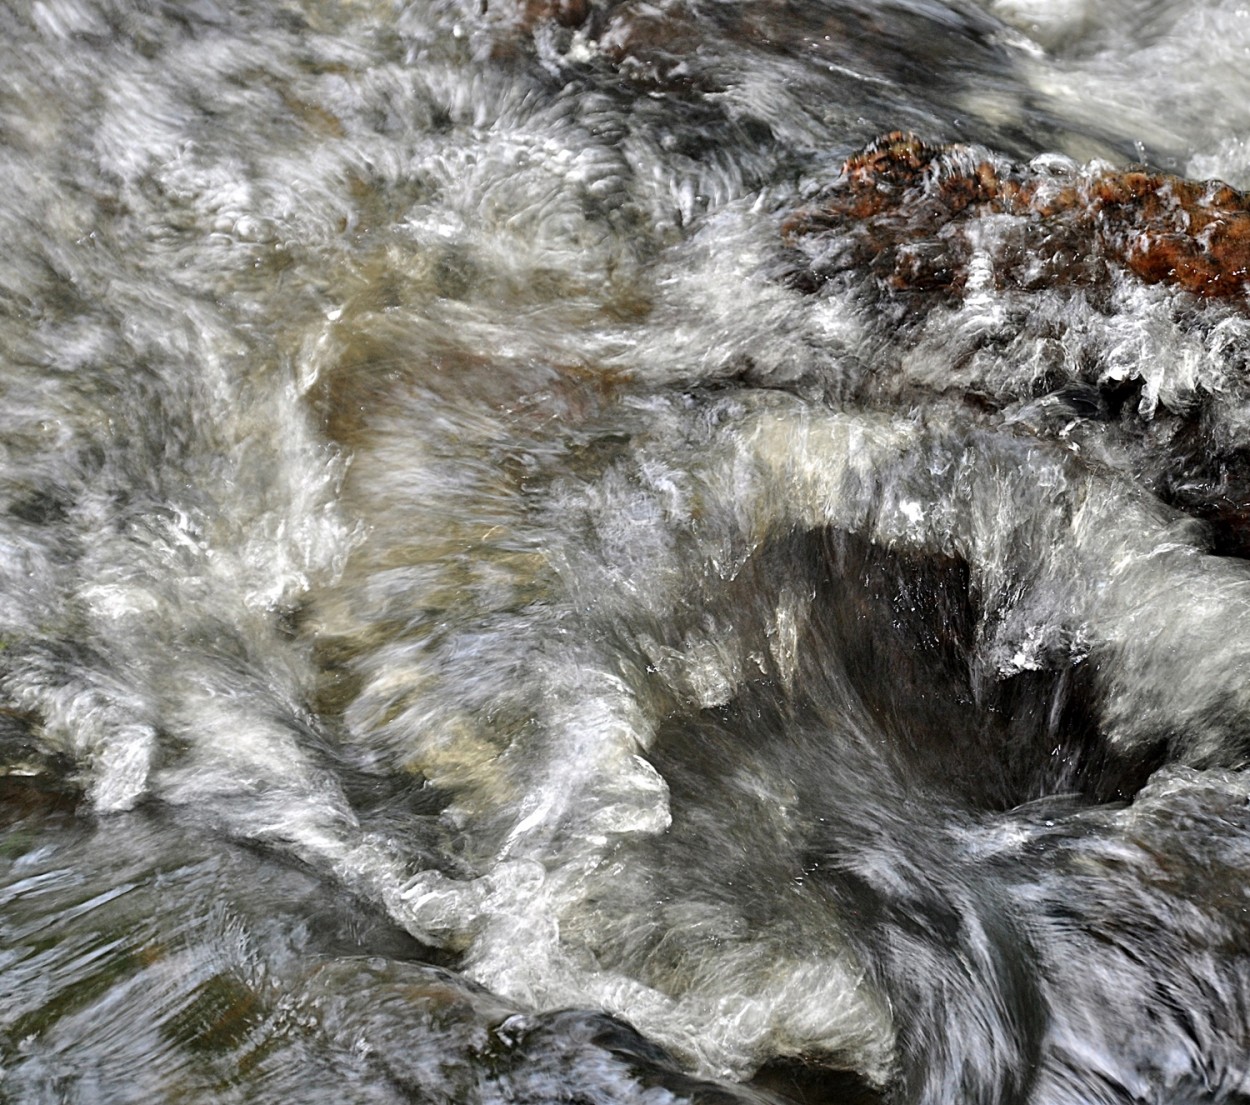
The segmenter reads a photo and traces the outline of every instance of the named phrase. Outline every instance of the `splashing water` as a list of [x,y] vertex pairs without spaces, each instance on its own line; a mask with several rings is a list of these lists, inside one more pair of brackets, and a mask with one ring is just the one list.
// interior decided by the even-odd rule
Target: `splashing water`
[[[1250,309],[1237,268],[1214,296],[1154,262],[1176,248],[1197,267],[1231,254],[1183,177],[1250,185],[1250,15],[1236,3],[596,0],[192,3],[46,0],[2,11],[0,334],[0,1101],[698,1104],[1236,1102],[1250,1098]],[[1139,235],[1110,260],[1094,254],[1126,210]],[[899,127],[893,163],[847,156]],[[947,150],[941,176],[899,167],[920,149]],[[867,183],[836,219],[821,213],[857,171]],[[1095,181],[1119,190],[1074,215]],[[1029,202],[986,199],[1007,179]],[[1148,194],[1166,233],[1130,205]]]

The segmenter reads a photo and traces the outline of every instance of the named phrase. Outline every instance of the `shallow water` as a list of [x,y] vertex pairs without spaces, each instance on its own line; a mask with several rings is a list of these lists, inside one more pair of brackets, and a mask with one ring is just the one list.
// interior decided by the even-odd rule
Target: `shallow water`
[[1250,1098],[1250,512],[1250,307],[1116,272],[1098,288],[996,281],[1008,221],[982,222],[958,297],[893,293],[854,267],[800,289],[781,226],[824,194],[850,152],[891,129],[980,146],[1064,180],[1092,160],[1250,186],[1250,8],[1230,2],[1089,0],[636,2],[190,3],[49,0],[0,8],[0,316],[0,1101],[445,1103],[1232,1102]]

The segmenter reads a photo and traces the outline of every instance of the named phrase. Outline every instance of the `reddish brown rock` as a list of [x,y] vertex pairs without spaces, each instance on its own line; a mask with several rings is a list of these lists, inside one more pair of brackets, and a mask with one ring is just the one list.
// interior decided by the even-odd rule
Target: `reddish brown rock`
[[561,26],[572,28],[580,27],[589,16],[591,7],[590,0],[520,0],[517,6],[522,26],[529,30],[544,20],[550,20]]
[[1250,273],[1250,198],[1220,182],[1198,182],[1139,170],[1079,169],[1053,163],[1018,166],[975,146],[931,146],[909,134],[894,131],[849,157],[837,181],[816,203],[789,216],[781,232],[799,260],[790,278],[795,285],[812,291],[836,272],[852,269],[867,270],[885,286],[896,291],[936,291],[957,299],[968,285],[976,258],[998,288],[1030,288],[1095,285],[1108,282],[1114,270],[1125,270],[1147,283],[1169,283],[1202,297],[1244,296]]

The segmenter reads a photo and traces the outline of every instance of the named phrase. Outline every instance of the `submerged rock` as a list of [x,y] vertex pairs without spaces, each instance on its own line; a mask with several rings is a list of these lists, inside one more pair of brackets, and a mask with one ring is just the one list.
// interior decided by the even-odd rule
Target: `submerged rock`
[[[903,7],[859,3],[806,4],[795,0],[749,0],[745,3],[705,5],[676,0],[478,0],[499,31],[492,46],[495,56],[512,56],[518,48],[517,33],[550,39],[566,56],[584,61],[597,54],[632,87],[678,94],[690,104],[740,88],[727,115],[750,114],[758,126],[778,123],[778,107],[808,80],[820,81],[819,101],[829,97],[831,79],[867,80],[897,86],[924,78],[933,96],[960,100],[976,73],[1007,73],[1014,63],[1002,42],[1002,25],[994,18],[973,10],[953,12],[945,5],[927,0]],[[783,59],[788,79],[771,87],[766,101],[756,102],[760,77]],[[577,33],[578,48],[572,48],[568,31]],[[827,101],[817,114],[826,115]]]
[[970,286],[1028,289],[1104,286],[1120,270],[1150,284],[1170,284],[1203,297],[1242,296],[1250,269],[1250,197],[1219,181],[1198,182],[1138,169],[1117,170],[1098,162],[1082,168],[1065,159],[1047,156],[1021,166],[979,146],[931,145],[911,134],[893,131],[849,156],[838,179],[817,201],[794,212],[782,225],[783,239],[796,253],[796,267],[788,274],[791,285],[813,292],[837,272],[865,268],[886,290],[939,293],[941,299],[960,300]]

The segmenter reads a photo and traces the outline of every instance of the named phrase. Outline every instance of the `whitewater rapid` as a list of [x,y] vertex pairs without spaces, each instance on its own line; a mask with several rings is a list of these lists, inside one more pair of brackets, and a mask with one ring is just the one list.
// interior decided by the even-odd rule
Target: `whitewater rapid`
[[1134,161],[1175,177],[1250,185],[1250,14],[1236,3],[841,2],[150,2],[41,0],[0,10],[0,497],[0,1100],[19,1102],[844,1102],[1235,1102],[1250,1097],[1250,738],[1250,399],[1246,294],[1207,297],[1111,263],[1071,284],[1020,252],[1037,212],[991,212],[890,247],[925,258],[956,241],[961,270],[939,288],[875,275],[839,235],[786,238],[796,213],[825,204],[855,150],[895,129],[1048,182],[1103,180]]

